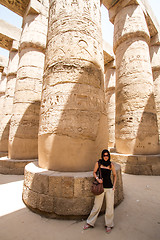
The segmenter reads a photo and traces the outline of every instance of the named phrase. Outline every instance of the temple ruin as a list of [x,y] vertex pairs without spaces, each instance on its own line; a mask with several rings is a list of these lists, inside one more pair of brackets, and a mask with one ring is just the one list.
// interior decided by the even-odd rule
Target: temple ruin
[[[30,209],[47,217],[60,218],[81,218],[87,216],[91,209],[93,201],[93,196],[90,190],[93,177],[92,172],[95,162],[99,159],[102,150],[108,148],[111,152],[111,158],[115,163],[118,180],[115,195],[115,206],[123,200],[123,188],[121,170],[129,174],[160,175],[160,95],[158,90],[160,77],[160,27],[147,1],[143,0],[46,0],[9,1],[5,0],[0,0],[0,3],[23,18],[22,31],[0,19],[0,47],[9,50],[9,59],[0,56],[0,173],[7,174],[24,174],[23,200]],[[102,4],[108,9],[110,21],[114,26],[113,48],[102,39],[100,4]]]

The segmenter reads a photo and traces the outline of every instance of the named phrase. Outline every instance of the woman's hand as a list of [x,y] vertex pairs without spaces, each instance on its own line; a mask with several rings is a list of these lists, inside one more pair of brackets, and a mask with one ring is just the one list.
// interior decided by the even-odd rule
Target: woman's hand
[[103,183],[103,180],[98,178],[97,180],[99,183]]

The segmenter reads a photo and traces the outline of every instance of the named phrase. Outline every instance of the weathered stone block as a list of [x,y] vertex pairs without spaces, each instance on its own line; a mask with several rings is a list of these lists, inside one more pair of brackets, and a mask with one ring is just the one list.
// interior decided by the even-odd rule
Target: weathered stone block
[[49,177],[47,175],[41,174],[37,174],[35,175],[34,175],[31,187],[32,190],[38,193],[43,194],[48,194],[49,190]]
[[72,177],[62,177],[61,185],[61,189],[62,193],[61,194],[62,198],[73,198],[74,190],[74,178]]
[[49,194],[50,196],[61,197],[61,192],[62,192],[61,188],[61,184],[62,180],[61,177],[57,176],[54,177],[54,179],[51,175],[49,178]]
[[39,200],[39,195],[35,192],[34,192],[26,187],[24,185],[23,190],[23,201],[30,207],[37,209],[37,205],[39,204],[37,204]]
[[62,215],[68,216],[66,215],[72,216],[73,215],[81,216],[89,214],[91,210],[93,203],[94,200],[93,197],[83,197],[79,196],[78,198],[54,198],[53,203],[54,212],[58,215]]
[[27,171],[25,168],[25,185],[27,188],[32,189],[32,185],[34,174],[33,172]]
[[160,174],[160,160],[159,163],[154,166],[152,166],[152,169],[153,175],[159,176]]
[[[147,164],[147,160],[146,156],[145,156],[141,155],[143,156],[138,156],[138,163],[141,164]],[[133,159],[133,161],[134,161],[134,160]]]
[[39,202],[37,203],[37,207],[40,211],[44,211],[50,213],[52,213],[54,209],[53,206],[54,200],[53,202],[53,197],[52,197],[48,195],[40,194],[39,197]]
[[82,195],[88,197],[93,197],[93,194],[91,192],[91,188],[93,177],[90,177],[86,178],[75,178],[74,183],[74,197],[78,197]]
[[[36,159],[32,159],[28,160],[20,159],[21,160],[10,159],[7,157],[3,157],[1,158],[0,159],[0,173],[7,174],[23,175],[24,173],[24,169],[27,164],[31,162],[37,161]],[[30,182],[27,176],[26,184],[27,182],[29,187],[29,181],[30,183],[32,182],[30,179]]]
[[[126,173],[138,175],[158,175],[160,174],[159,168],[160,164],[160,155],[130,155],[132,154],[126,155],[128,154],[111,153],[111,159],[120,164],[122,168],[122,171]],[[124,162],[123,160],[124,157]],[[159,170],[159,174],[158,173]]]

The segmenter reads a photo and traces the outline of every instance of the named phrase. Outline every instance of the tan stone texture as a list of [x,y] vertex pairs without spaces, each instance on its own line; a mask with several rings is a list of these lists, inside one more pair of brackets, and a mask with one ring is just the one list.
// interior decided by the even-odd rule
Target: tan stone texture
[[3,114],[3,110],[2,112],[4,102],[5,94],[6,87],[7,77],[7,67],[3,68],[3,71],[1,76],[0,85],[0,115]]
[[[26,205],[34,211],[42,214],[42,215],[54,218],[79,218],[86,217],[89,213],[93,205],[94,197],[91,191],[91,187],[93,179],[93,172],[67,172],[65,173],[53,171],[48,171],[44,169],[38,167],[37,163],[30,163],[25,168],[25,175],[23,193],[23,200]],[[115,195],[115,206],[119,204],[123,199],[123,188],[121,172],[120,165],[115,164],[117,175],[117,179]],[[104,210],[102,207],[102,211]]]
[[38,161],[34,159],[30,160],[28,160],[20,159],[22,160],[10,159],[6,156],[8,154],[6,152],[6,155],[4,153],[5,156],[1,156],[0,154],[0,172],[1,174],[12,175],[22,175],[24,174],[24,170],[25,166],[31,162],[36,161]]
[[114,49],[116,56],[116,67],[117,71],[116,90],[116,149],[118,153],[134,154],[154,154],[158,153],[158,128],[153,89],[153,80],[148,46],[149,34],[143,13],[140,6],[132,5],[121,10],[116,16],[114,24]]
[[108,147],[110,148],[114,148],[115,146],[115,87],[116,75],[116,71],[115,67],[113,63],[108,63],[110,64],[105,65],[105,93],[106,105],[108,124],[107,129],[108,127]]
[[1,72],[0,87],[0,94],[4,94],[6,89],[6,84],[7,80],[6,75],[7,77],[7,65],[6,68],[5,66]]
[[[8,63],[8,58],[2,55],[0,55],[0,72],[2,73],[4,68],[7,67]],[[0,79],[1,81],[1,77]]]
[[103,59],[102,40],[100,24],[100,0],[88,1],[79,0],[74,2],[61,0],[62,1],[50,1],[50,11],[45,67],[40,119],[39,140],[39,165],[44,168],[61,171],[87,171],[92,169],[101,149],[107,146],[106,139],[103,137],[106,136],[105,129],[106,120],[105,111],[103,85]]
[[2,113],[0,121],[0,151],[3,152],[7,152],[8,150],[8,142],[10,125],[10,121],[12,113],[13,104],[14,90],[15,92],[16,77],[18,65],[19,58],[18,54],[18,50],[12,49],[11,50],[9,56],[8,68],[7,75],[7,80],[5,94],[4,102],[2,110],[3,113]]
[[151,64],[152,68],[153,77],[154,85],[154,93],[155,103],[157,115],[158,128],[159,142],[159,152],[160,150],[160,94],[159,90],[160,86],[160,46],[158,45],[154,45],[150,47]]
[[41,4],[42,12],[36,13],[32,13],[32,7],[28,8],[23,20],[23,29],[20,42],[19,53],[19,58],[20,58],[18,67],[13,109],[13,114],[11,120],[9,142],[9,158],[14,159],[33,159],[38,157],[38,144],[37,140],[38,136],[39,118],[39,113],[41,96],[42,84],[42,80],[44,65],[44,52],[46,45],[47,26],[48,22],[46,11],[43,15],[43,6]]
[[122,169],[122,171],[129,174],[140,175],[159,175],[160,169],[160,155],[132,155],[116,153],[111,153],[111,156],[112,160],[121,165]]

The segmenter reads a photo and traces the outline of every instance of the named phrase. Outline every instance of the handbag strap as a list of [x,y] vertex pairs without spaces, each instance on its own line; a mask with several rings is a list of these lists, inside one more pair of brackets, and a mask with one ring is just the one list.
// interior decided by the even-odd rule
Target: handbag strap
[[102,179],[102,175],[100,166],[102,165],[98,162],[99,170],[99,175],[100,179]]

